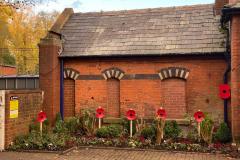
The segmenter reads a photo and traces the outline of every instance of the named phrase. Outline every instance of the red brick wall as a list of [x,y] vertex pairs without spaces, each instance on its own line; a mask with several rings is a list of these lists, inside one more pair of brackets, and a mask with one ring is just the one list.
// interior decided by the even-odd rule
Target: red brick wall
[[[218,87],[222,82],[223,78],[223,74],[226,68],[226,64],[223,58],[199,57],[184,57],[180,57],[138,58],[121,58],[109,59],[105,58],[99,59],[73,59],[65,60],[65,68],[72,68],[80,72],[81,75],[100,75],[103,70],[113,67],[117,67],[123,70],[127,74],[157,74],[160,69],[162,68],[174,66],[183,67],[189,69],[190,73],[186,83],[186,101],[187,111],[192,114],[199,109],[205,112],[209,112],[216,121],[223,121],[223,101],[218,96]],[[162,94],[161,87],[164,82],[159,79],[138,79],[120,80],[120,104],[121,116],[124,116],[126,111],[130,108],[135,108],[139,116],[152,117],[155,115],[155,111],[162,105]],[[75,91],[76,113],[79,113],[79,110],[85,108],[95,108],[100,105],[106,108],[107,104],[107,80],[76,80]]]
[[71,117],[75,115],[75,81],[71,79],[65,79],[64,82],[64,117]]
[[214,8],[216,16],[217,15],[221,15],[221,11],[224,6],[225,5],[229,3],[229,1],[232,1],[230,0],[215,0],[215,4]]
[[236,15],[232,17],[231,28],[231,61],[232,59],[231,68],[231,103],[232,123],[232,133],[235,139],[240,138],[240,100],[240,95],[239,91],[240,81],[240,74],[239,70],[240,58],[240,52],[239,54],[240,48],[240,15]]
[[162,85],[161,92],[163,96],[162,100],[163,104],[163,107],[166,108],[166,112],[168,113],[168,117],[179,119],[183,119],[186,113],[187,113],[186,106],[186,84],[185,80],[179,79],[169,79],[162,81]]
[[[13,141],[16,136],[21,135],[28,133],[29,129],[29,125],[32,121],[32,120],[37,118],[37,115],[40,110],[41,112],[42,102],[42,91],[38,90],[32,91],[34,90],[19,90],[17,91],[6,91],[6,95],[5,100],[6,104],[5,113],[5,146],[7,146]],[[13,96],[17,96],[19,100],[19,107],[18,118],[10,119],[10,97]]]
[[44,91],[44,98],[45,96],[43,103],[43,110],[46,111],[47,115],[49,118],[50,123],[53,124],[56,114],[60,112],[60,64],[58,56],[60,47],[56,44],[55,43],[56,39],[45,39],[45,41],[39,44],[39,66],[40,70],[39,71],[39,83],[40,89]]
[[17,73],[16,67],[8,66],[4,66],[0,65],[0,75],[16,75]]
[[107,82],[107,103],[106,112],[106,116],[113,117],[119,117],[120,115],[120,83],[118,79],[108,79]]

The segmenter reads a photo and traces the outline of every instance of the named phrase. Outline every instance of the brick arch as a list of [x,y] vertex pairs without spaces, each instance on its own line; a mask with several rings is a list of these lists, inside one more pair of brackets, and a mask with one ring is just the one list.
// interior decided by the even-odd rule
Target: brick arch
[[167,67],[169,68],[164,68],[159,71],[159,76],[161,80],[172,78],[179,78],[187,80],[186,79],[188,78],[189,74],[190,71],[188,69],[180,67]]
[[107,69],[102,72],[102,76],[103,76],[105,80],[113,78],[115,78],[119,80],[120,80],[124,77],[125,73],[125,71],[124,73],[121,69],[117,68],[113,68],[115,67]]
[[69,78],[75,80],[79,77],[80,73],[76,70],[71,68],[65,68],[64,71],[64,77],[65,79]]

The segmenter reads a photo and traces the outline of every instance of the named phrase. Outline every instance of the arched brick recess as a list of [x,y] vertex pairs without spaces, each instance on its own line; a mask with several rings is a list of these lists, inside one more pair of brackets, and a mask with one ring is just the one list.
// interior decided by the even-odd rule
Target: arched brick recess
[[114,68],[111,68],[107,69],[102,72],[102,75],[104,78],[106,80],[110,78],[115,78],[119,80],[121,80],[125,74],[121,69],[113,67]]
[[189,70],[185,68],[177,67],[167,67],[169,68],[164,68],[159,71],[159,76],[161,80],[167,79],[170,78],[176,78],[187,79],[189,75]]
[[161,90],[162,96],[163,94],[162,101],[163,105],[167,112],[167,117],[170,119],[183,119],[186,113],[187,113],[186,94],[186,81],[181,79],[175,78],[171,78],[173,79],[167,79],[163,81],[162,80]]
[[77,70],[70,68],[65,68],[64,71],[64,117],[70,117],[75,116],[75,79],[76,81],[80,74]]
[[107,110],[106,110],[108,118],[109,117],[120,117],[120,81],[118,79],[114,78],[111,78],[107,80]]
[[76,80],[79,76],[80,74],[78,71],[71,68],[65,68],[64,71],[64,77],[65,79],[68,78]]

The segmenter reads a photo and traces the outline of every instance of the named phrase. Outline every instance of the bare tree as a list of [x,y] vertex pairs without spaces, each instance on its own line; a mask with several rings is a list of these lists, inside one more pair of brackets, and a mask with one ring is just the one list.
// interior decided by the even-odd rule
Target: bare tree
[[17,9],[22,8],[26,6],[33,6],[44,3],[49,3],[51,1],[56,1],[54,0],[0,0],[0,6],[4,6],[7,5]]

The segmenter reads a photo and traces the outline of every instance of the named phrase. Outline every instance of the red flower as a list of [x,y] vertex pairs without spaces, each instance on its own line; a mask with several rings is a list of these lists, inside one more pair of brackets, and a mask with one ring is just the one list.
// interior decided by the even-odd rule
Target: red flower
[[47,118],[46,113],[42,111],[38,113],[37,121],[40,122],[44,122]]
[[157,112],[157,116],[162,119],[166,119],[166,113],[165,109],[160,108]]
[[96,118],[103,118],[105,116],[104,111],[104,110],[100,105],[96,110]]
[[130,120],[135,120],[136,118],[136,113],[133,109],[129,109],[126,114],[127,119]]
[[198,111],[194,113],[194,117],[197,122],[199,123],[203,121],[205,117],[204,113],[200,111]]

